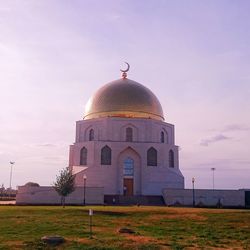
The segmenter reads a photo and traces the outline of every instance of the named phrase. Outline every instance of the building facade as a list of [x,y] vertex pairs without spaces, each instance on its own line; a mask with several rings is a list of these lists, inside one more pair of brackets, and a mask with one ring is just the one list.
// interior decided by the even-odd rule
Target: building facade
[[76,186],[84,186],[84,176],[86,180],[87,187],[102,187],[105,195],[122,195],[126,196],[143,195],[161,195],[164,188],[184,189],[184,178],[179,168],[179,163],[178,148],[175,144],[174,125],[165,122],[161,105],[156,96],[146,87],[138,83],[127,78],[125,71],[122,78],[104,85],[95,94],[87,103],[84,116],[82,120],[76,122],[76,136],[75,143],[70,146],[69,165],[73,172],[76,173]]

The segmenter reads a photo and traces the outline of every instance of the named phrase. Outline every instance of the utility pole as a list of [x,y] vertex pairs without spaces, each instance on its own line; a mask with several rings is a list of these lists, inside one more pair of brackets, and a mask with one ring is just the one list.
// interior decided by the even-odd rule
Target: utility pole
[[10,167],[11,165],[10,173],[10,177],[9,192],[9,199],[11,197],[12,183],[12,175],[13,165],[16,163],[14,161],[10,161]]
[[192,181],[193,195],[193,207],[195,207],[195,191],[194,187],[195,179],[193,176]]
[[212,169],[211,167],[212,172],[212,176],[213,186],[213,191],[214,189],[214,173],[216,169],[214,166]]

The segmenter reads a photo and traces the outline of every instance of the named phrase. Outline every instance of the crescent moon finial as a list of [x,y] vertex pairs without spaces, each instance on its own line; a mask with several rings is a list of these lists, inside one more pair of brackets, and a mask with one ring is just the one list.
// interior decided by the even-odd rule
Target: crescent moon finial
[[124,62],[127,66],[127,68],[125,70],[121,69],[120,70],[122,73],[122,78],[126,78],[127,76],[127,72],[129,71],[130,67],[129,63],[125,62]]

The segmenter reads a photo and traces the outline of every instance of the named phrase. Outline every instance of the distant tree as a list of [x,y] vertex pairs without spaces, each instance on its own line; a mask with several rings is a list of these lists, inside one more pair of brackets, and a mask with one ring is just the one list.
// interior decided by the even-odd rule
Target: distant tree
[[61,170],[59,175],[57,176],[56,177],[56,181],[55,181],[53,186],[56,191],[61,197],[61,204],[64,208],[65,205],[65,201],[66,197],[67,196],[75,190],[75,186],[74,182],[75,180],[75,176],[74,176],[68,166],[65,169]]
[[1,195],[0,194],[2,200],[5,190],[4,185],[3,183],[0,189]]
[[37,187],[41,186],[37,183],[33,182],[29,182],[27,183],[23,186]]

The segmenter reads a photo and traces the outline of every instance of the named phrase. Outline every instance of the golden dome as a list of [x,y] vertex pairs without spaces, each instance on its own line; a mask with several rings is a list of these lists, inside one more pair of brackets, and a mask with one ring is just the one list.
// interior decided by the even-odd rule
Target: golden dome
[[111,82],[105,85],[98,90],[89,100],[86,106],[85,110],[85,114],[83,119],[90,119],[104,117],[118,117],[141,118],[149,118],[159,120],[164,120],[162,107],[156,96],[147,88],[139,83],[132,80],[126,78],[122,78]]

